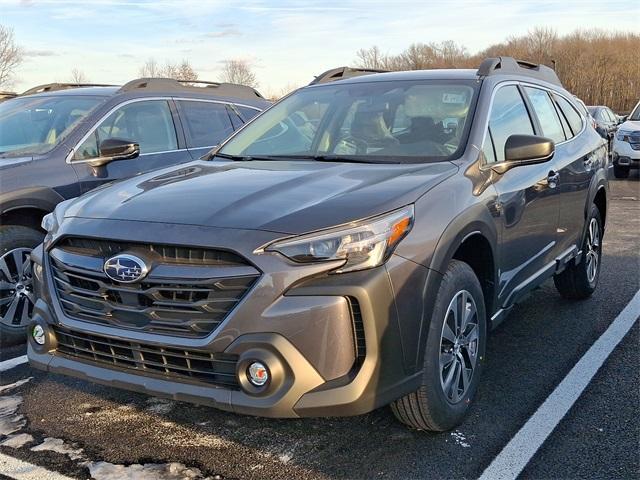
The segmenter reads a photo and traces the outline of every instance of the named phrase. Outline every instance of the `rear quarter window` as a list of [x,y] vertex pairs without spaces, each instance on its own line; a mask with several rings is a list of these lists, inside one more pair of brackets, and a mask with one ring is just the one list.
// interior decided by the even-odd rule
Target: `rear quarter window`
[[554,93],[553,97],[559,107],[560,110],[571,127],[572,137],[576,135],[581,131],[583,126],[583,122],[582,117],[570,103],[565,98],[555,94]]

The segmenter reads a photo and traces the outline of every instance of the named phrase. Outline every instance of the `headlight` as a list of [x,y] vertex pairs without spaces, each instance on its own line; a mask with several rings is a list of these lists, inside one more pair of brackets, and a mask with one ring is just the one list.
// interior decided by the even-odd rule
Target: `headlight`
[[74,199],[70,199],[59,203],[54,210],[54,211],[44,216],[41,223],[41,228],[47,232],[47,234],[45,238],[45,242],[49,240],[56,234],[58,229],[64,218],[65,212],[69,205]]
[[408,234],[412,227],[414,216],[414,206],[408,206],[391,213],[362,222],[276,242],[266,247],[265,250],[278,252],[296,262],[303,263],[344,260],[343,265],[332,273],[339,273],[348,272],[376,267],[382,264],[387,260],[401,240]]
[[616,134],[616,138],[620,141],[629,141],[628,138],[628,134],[629,136],[631,132],[622,130],[618,130]]
[[59,226],[57,219],[54,212],[53,212],[44,216],[41,223],[41,228],[47,232],[47,233],[54,234],[57,230]]

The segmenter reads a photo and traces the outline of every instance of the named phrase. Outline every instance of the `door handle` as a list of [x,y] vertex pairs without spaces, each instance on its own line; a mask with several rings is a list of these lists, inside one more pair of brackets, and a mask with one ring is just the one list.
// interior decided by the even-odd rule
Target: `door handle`
[[550,171],[547,178],[547,182],[549,187],[552,188],[556,188],[559,182],[560,177],[559,173],[554,171]]

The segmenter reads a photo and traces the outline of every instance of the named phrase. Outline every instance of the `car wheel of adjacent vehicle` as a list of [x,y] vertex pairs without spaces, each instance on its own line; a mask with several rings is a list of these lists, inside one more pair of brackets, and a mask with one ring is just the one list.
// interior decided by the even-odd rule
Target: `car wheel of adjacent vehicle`
[[469,265],[453,259],[444,275],[436,300],[436,304],[430,326],[426,345],[422,386],[416,391],[397,400],[391,404],[392,411],[401,422],[420,430],[443,431],[449,430],[459,425],[465,417],[476,394],[484,358],[486,341],[486,314],[482,289],[478,279]]
[[570,299],[584,299],[589,297],[595,290],[597,286],[599,278],[601,263],[603,229],[600,212],[596,206],[592,205],[591,211],[588,220],[587,230],[582,249],[582,260],[578,264],[567,267],[564,271],[559,274],[554,276],[554,282],[559,293],[564,297]]
[[10,345],[26,341],[26,329],[33,310],[34,299],[30,257],[31,250],[43,240],[44,236],[41,232],[24,226],[0,226],[0,345]]
[[622,179],[628,178],[630,173],[630,168],[627,166],[623,166],[615,165],[614,163],[613,169],[615,178]]

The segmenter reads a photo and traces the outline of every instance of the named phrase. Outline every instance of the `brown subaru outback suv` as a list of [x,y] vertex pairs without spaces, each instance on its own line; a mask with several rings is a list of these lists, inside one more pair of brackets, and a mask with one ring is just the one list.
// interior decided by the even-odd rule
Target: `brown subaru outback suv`
[[38,297],[30,330],[29,360],[37,367],[110,385],[248,414],[278,417],[357,415],[388,404],[401,421],[418,429],[447,430],[461,423],[475,396],[484,362],[487,334],[531,288],[553,277],[561,296],[583,300],[597,288],[607,208],[607,151],[604,143],[551,69],[502,57],[486,59],[478,70],[448,70],[384,73],[322,77],[269,108],[202,160],[135,177],[62,203],[42,222],[48,236],[32,255]]

